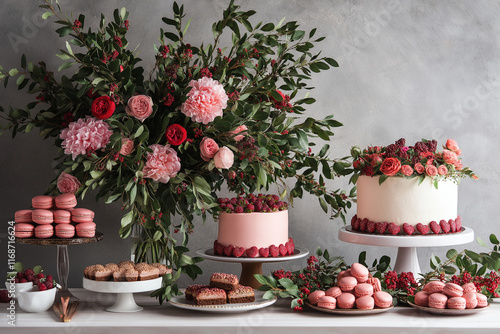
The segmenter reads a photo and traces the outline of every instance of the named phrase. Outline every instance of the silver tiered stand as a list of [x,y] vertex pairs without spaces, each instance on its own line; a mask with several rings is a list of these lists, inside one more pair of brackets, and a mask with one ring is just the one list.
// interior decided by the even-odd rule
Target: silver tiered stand
[[461,232],[455,233],[431,235],[414,235],[410,236],[406,235],[401,235],[397,236],[389,235],[371,234],[360,232],[352,231],[350,226],[339,229],[338,235],[340,240],[348,243],[384,247],[397,247],[398,249],[396,261],[393,270],[398,273],[405,272],[411,272],[416,276],[421,273],[417,253],[417,248],[428,247],[436,247],[457,245],[469,243],[474,240],[474,231],[470,228],[464,227]]

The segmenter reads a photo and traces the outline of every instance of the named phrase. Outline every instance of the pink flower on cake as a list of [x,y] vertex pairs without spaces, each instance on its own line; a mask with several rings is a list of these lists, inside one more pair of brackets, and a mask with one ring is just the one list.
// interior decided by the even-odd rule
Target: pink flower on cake
[[73,161],[79,155],[95,151],[107,145],[112,132],[109,128],[109,126],[106,122],[87,116],[85,119],[81,118],[76,121],[69,124],[67,128],[61,131],[60,137],[63,141],[61,145],[65,154],[71,154]]
[[169,144],[165,145],[154,144],[149,146],[152,152],[148,152],[145,165],[143,169],[144,178],[150,178],[157,182],[168,183],[171,177],[175,177],[181,166],[180,161],[175,150],[171,149]]
[[446,175],[448,172],[448,168],[444,165],[440,165],[438,168],[438,174],[441,175]]
[[452,139],[448,139],[446,143],[446,147],[448,150],[455,151],[459,150],[459,147],[456,141]]
[[447,150],[443,150],[443,153],[442,153],[444,161],[449,164],[455,164],[458,162],[458,158],[457,154],[451,151]]
[[234,162],[234,153],[228,148],[224,146],[216,153],[214,157],[215,167],[222,169],[227,169],[231,168]]
[[233,137],[233,139],[237,142],[241,141],[244,137],[244,135],[236,135],[241,132],[245,132],[249,129],[244,125],[239,125],[235,130],[227,132]]
[[401,171],[405,176],[409,176],[413,174],[413,170],[414,171],[412,167],[408,165],[405,165],[401,166]]
[[126,156],[130,154],[131,154],[134,149],[134,141],[128,138],[122,138],[121,147],[120,152],[119,152],[122,156]]
[[214,120],[218,116],[223,116],[223,111],[227,106],[228,97],[222,85],[217,81],[207,77],[204,77],[198,80],[192,80],[188,85],[193,88],[187,93],[188,99],[181,106],[181,112],[192,119],[195,122],[206,124]]
[[384,159],[380,168],[380,171],[384,174],[388,176],[394,176],[401,168],[401,162],[396,158],[391,157]]
[[57,186],[58,190],[62,193],[67,193],[74,194],[80,188],[81,184],[79,180],[75,177],[65,172],[62,172],[58,178],[57,182]]
[[414,168],[417,173],[420,174],[424,173],[425,169],[423,165],[419,162],[415,164]]
[[201,158],[205,161],[208,161],[212,159],[216,154],[219,150],[219,146],[218,145],[213,139],[206,137],[204,137],[200,144],[200,154]]
[[152,114],[153,108],[153,102],[150,96],[142,95],[137,95],[130,98],[125,109],[127,114],[134,117],[142,122],[146,119]]
[[428,176],[433,177],[437,175],[438,175],[438,169],[433,165],[428,165],[425,167],[425,171]]

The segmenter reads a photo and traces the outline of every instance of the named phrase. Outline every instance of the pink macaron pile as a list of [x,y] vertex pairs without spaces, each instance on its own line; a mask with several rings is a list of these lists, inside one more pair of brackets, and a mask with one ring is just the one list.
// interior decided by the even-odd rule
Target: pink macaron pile
[[354,263],[351,268],[338,274],[337,279],[337,285],[325,291],[314,291],[307,298],[309,303],[318,307],[328,309],[357,309],[368,310],[376,308],[390,308],[393,304],[393,299],[390,294],[381,290],[381,284],[378,278],[370,277],[368,269],[360,263]]
[[75,236],[82,237],[93,237],[95,234],[94,212],[88,209],[82,208],[76,208],[77,202],[75,195],[71,194],[62,194],[54,197],[41,195],[32,198],[32,209],[26,210],[20,210],[15,212],[15,234],[16,238],[40,238],[44,239],[54,237],[54,235],[59,238],[71,238]]
[[460,310],[480,308],[488,306],[487,297],[480,293],[478,293],[476,288],[473,283],[468,283],[461,286],[453,283],[446,283],[439,281],[431,281],[425,285],[422,291],[416,293],[414,301],[416,305],[421,306],[440,309],[453,309]]

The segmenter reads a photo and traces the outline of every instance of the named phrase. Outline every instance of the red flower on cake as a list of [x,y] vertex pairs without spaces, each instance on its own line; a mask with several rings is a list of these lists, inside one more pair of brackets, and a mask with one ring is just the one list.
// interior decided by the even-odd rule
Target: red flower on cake
[[414,171],[412,167],[408,165],[404,165],[402,166],[401,167],[401,171],[405,176],[409,176],[413,174]]
[[178,124],[174,124],[169,126],[166,130],[165,137],[166,137],[168,142],[172,145],[177,146],[181,144],[186,140],[187,136],[187,132],[185,128]]
[[103,120],[107,119],[112,116],[115,110],[115,103],[113,102],[109,96],[102,96],[94,100],[91,106],[91,111],[94,117]]
[[384,159],[380,168],[380,171],[384,174],[388,176],[394,176],[401,168],[401,162],[396,158],[391,157]]

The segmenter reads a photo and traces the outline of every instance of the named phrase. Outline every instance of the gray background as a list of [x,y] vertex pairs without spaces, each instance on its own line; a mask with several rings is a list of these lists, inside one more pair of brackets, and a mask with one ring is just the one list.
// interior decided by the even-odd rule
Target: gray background
[[[464,180],[459,189],[459,211],[465,226],[471,227],[486,241],[491,232],[500,236],[498,194],[500,157],[498,153],[499,133],[500,63],[497,58],[500,51],[500,1],[339,1],[253,0],[242,2],[244,10],[254,9],[259,13],[252,18],[253,23],[264,21],[279,22],[285,15],[288,20],[298,20],[305,31],[317,27],[319,34],[328,38],[317,46],[322,54],[336,59],[341,67],[314,76],[314,97],[318,100],[306,113],[319,119],[333,113],[345,126],[338,129],[332,143],[331,157],[347,156],[351,146],[386,145],[404,136],[410,144],[422,138],[435,138],[442,145],[448,137],[456,139],[463,151],[464,165],[472,167],[480,177],[478,181]],[[0,243],[0,268],[6,272],[7,258],[7,222],[13,219],[14,211],[30,207],[30,197],[42,193],[55,175],[51,168],[56,151],[51,141],[43,141],[34,133],[20,135],[13,140],[8,132],[0,138],[0,185],[0,221],[2,225]],[[53,32],[57,28],[51,19],[44,21],[40,18],[43,11],[35,6],[33,1],[3,0],[0,24],[0,63],[4,68],[19,67],[21,54],[25,53],[30,61],[44,60],[55,72],[61,61],[54,55],[65,43]],[[329,249],[332,254],[345,256],[348,262],[356,261],[359,252],[367,249],[370,261],[385,254],[395,258],[395,249],[347,244],[338,240],[337,233],[343,222],[332,221],[321,210],[315,196],[306,196],[290,210],[290,233],[297,245],[314,251],[317,246]],[[88,23],[97,21],[101,12],[110,17],[114,8],[124,6],[131,12],[128,39],[132,50],[137,44],[146,71],[152,67],[152,44],[156,43],[162,16],[172,17],[171,1],[76,1],[62,0],[65,13],[85,13]],[[86,265],[124,260],[129,257],[131,242],[118,237],[120,206],[97,203],[88,197],[78,205],[95,210],[98,229],[106,235],[100,243],[69,247],[71,263],[70,287],[81,287],[82,270]],[[187,15],[192,21],[186,39],[195,45],[211,39],[211,24],[220,17],[227,1],[193,1],[178,1],[185,4]],[[16,257],[28,266],[43,265],[49,273],[56,274],[56,246],[16,245]],[[193,250],[211,245],[216,235],[216,225],[209,219],[204,225],[199,220],[188,246]],[[28,97],[11,86],[8,90],[0,89],[0,104],[5,107],[10,105],[25,106]],[[201,263],[204,273],[199,282],[207,281],[209,273],[216,271],[239,273],[238,265],[206,261]],[[427,272],[429,256],[433,253],[443,257],[447,247],[418,250],[422,268]],[[277,268],[296,269],[305,264],[305,260],[264,266],[265,273]],[[347,187],[347,180],[341,179],[332,184],[331,188]],[[458,248],[481,249],[475,242]],[[355,212],[353,208],[348,214],[349,219]],[[185,278],[181,285],[189,284]]]

